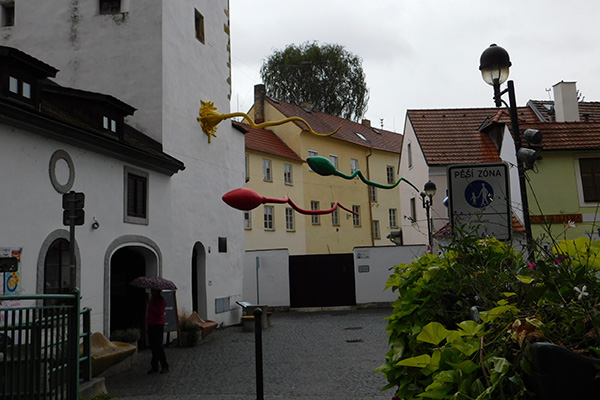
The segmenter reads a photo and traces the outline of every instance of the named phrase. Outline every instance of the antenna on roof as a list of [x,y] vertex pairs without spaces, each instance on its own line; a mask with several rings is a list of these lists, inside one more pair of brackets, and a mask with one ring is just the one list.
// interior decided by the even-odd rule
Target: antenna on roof
[[551,95],[552,89],[550,88],[545,88],[545,90],[548,94],[549,98],[549,100],[552,100],[552,96]]
[[384,125],[384,119],[382,118],[380,118],[380,126],[383,131]]

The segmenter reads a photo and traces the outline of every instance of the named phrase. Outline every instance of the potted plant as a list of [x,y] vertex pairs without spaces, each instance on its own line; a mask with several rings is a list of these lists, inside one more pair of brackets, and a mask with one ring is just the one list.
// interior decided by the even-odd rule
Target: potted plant
[[[586,351],[587,363],[599,350],[600,314],[597,301],[600,290],[600,247],[584,238],[556,242],[552,251],[542,251],[529,260],[508,245],[493,238],[480,238],[468,233],[460,232],[440,256],[427,254],[408,264],[396,266],[386,285],[398,293],[388,325],[390,349],[386,356],[386,362],[376,370],[385,375],[389,383],[385,388],[395,388],[397,399],[435,398],[440,399],[555,399],[543,395],[539,387],[545,385],[539,378],[539,353],[533,343],[549,342],[566,351]],[[577,384],[589,391],[596,384],[593,378]],[[567,387],[574,385],[572,381],[560,383]]]
[[197,323],[184,314],[179,320],[179,332],[181,336],[181,345],[185,347],[191,347],[195,346],[198,342],[201,336],[201,326]]

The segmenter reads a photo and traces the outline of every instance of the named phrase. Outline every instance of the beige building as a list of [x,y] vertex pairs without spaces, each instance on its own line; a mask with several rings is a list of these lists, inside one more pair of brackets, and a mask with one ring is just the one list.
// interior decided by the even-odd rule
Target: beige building
[[[329,254],[350,253],[356,246],[388,246],[393,244],[386,237],[400,228],[400,198],[398,186],[391,189],[374,189],[356,177],[348,180],[338,176],[322,176],[311,170],[305,160],[311,156],[322,156],[328,158],[342,174],[350,175],[359,169],[367,180],[387,185],[397,182],[402,135],[374,128],[366,120],[361,124],[312,110],[308,105],[303,107],[268,98],[265,94],[264,85],[257,85],[254,105],[249,114],[256,122],[277,121],[290,117],[301,117],[318,133],[328,133],[340,128],[333,136],[318,136],[311,133],[303,123],[297,121],[267,128],[299,159],[273,154],[271,147],[258,148],[246,133],[246,151],[249,179],[245,185],[266,197],[283,198],[286,194],[300,207],[306,209],[330,209],[336,201],[359,214],[355,215],[340,209],[330,214],[315,216],[294,213],[294,230],[289,230],[286,221],[287,205],[263,205],[250,213],[251,229],[246,230],[246,250],[276,248],[289,248],[290,254]],[[293,170],[293,185],[285,182],[285,163]],[[273,177],[270,181],[265,174],[265,161],[270,159]],[[274,221],[272,228],[268,220],[271,209],[264,206],[273,208]]]

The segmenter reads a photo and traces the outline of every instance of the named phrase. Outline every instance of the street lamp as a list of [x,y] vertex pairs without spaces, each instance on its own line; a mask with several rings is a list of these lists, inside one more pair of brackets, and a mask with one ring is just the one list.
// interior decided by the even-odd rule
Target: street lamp
[[424,190],[420,194],[422,201],[423,208],[426,210],[426,216],[428,236],[428,241],[430,252],[432,248],[432,226],[430,216],[430,209],[433,204],[433,197],[436,192],[436,185],[430,179],[424,186]]
[[[480,69],[483,80],[494,88],[494,99],[496,107],[501,107],[503,103],[509,111],[512,128],[512,137],[515,145],[519,180],[523,211],[523,220],[525,231],[529,257],[533,257],[532,237],[527,194],[525,183],[525,160],[529,168],[534,160],[537,158],[536,154],[531,154],[531,149],[522,148],[522,142],[519,127],[517,108],[513,81],[508,79],[511,64],[508,52],[497,44],[493,44],[482,53],[480,60]],[[530,137],[536,137],[541,143],[541,134],[533,135],[530,132],[527,138],[529,142]],[[509,99],[508,105],[501,97],[504,93],[508,93]],[[507,81],[507,88],[500,92],[500,85]]]

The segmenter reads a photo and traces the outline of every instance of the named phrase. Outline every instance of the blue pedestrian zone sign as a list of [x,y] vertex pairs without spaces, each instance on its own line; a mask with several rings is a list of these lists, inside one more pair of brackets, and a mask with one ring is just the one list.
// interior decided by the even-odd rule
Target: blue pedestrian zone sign
[[512,236],[512,221],[508,165],[504,163],[485,163],[469,165],[450,165],[447,172],[449,193],[449,211],[453,233],[457,226],[463,226],[468,229],[476,229],[477,234],[481,236],[492,236],[502,240],[510,240]]

